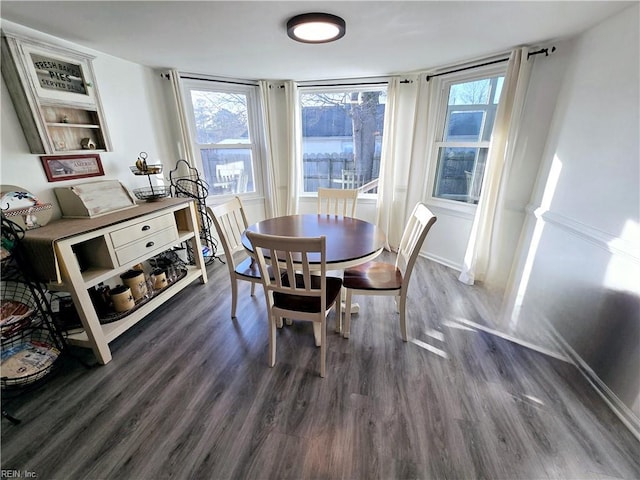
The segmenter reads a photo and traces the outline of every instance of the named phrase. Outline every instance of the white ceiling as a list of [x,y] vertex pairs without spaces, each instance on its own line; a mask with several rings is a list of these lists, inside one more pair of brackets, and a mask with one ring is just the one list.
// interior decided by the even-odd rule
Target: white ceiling
[[[595,1],[508,2],[458,1],[256,1],[16,1],[2,0],[0,14],[3,19],[118,57],[151,67],[176,68],[181,71],[237,78],[314,80],[365,77],[419,71],[458,63],[502,52],[519,45],[538,45],[575,35],[637,2]],[[337,14],[346,20],[347,30],[346,36],[333,44],[315,45],[296,43],[287,37],[285,25],[288,19],[297,14],[315,11]]]

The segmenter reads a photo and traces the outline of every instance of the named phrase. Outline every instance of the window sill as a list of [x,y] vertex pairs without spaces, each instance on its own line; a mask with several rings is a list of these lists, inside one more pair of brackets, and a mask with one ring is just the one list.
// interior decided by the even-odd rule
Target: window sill
[[433,207],[448,214],[454,215],[462,218],[473,219],[477,208],[477,204],[463,202],[433,197],[428,198],[425,202],[429,208]]

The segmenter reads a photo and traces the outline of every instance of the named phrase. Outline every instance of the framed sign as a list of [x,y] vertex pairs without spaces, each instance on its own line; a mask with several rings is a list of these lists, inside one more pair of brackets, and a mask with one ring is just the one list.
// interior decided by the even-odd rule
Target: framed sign
[[87,92],[81,63],[76,62],[66,61],[34,53],[31,53],[31,61],[35,71],[39,86],[44,89],[76,93],[86,95]]
[[38,97],[69,102],[77,102],[91,104],[95,101],[93,83],[92,79],[93,75],[90,63],[90,57],[55,47],[42,45],[35,42],[23,41],[20,47],[26,61],[26,67],[31,77],[33,86]]
[[48,181],[51,182],[98,176],[104,176],[103,167],[100,158],[98,154],[82,154],[84,155],[52,156],[40,156]]

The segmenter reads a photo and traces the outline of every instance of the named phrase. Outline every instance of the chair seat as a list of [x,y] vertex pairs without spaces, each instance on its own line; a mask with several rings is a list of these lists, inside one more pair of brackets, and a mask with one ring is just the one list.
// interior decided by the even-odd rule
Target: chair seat
[[[300,295],[291,295],[274,292],[274,306],[289,310],[311,313],[316,313],[321,311],[321,304],[319,298]],[[342,284],[342,279],[334,277],[326,277],[326,306],[328,307],[333,304],[337,297],[339,296]],[[320,288],[321,276],[312,276],[311,281],[313,288]],[[296,274],[296,285],[303,286],[302,276]],[[286,275],[283,279],[283,284],[289,285]]]
[[373,261],[345,270],[343,283],[345,288],[360,290],[396,290],[401,288],[403,279],[401,271],[393,264]]

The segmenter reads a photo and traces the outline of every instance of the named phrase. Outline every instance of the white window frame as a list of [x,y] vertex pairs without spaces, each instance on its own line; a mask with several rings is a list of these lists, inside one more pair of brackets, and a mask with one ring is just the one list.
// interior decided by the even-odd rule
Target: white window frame
[[[300,100],[300,95],[304,94],[323,93],[340,92],[351,93],[369,89],[385,89],[388,95],[389,86],[388,79],[377,78],[374,84],[365,79],[361,79],[361,83],[346,83],[342,85],[330,85],[324,86],[316,82],[314,86],[305,86],[304,83],[299,84],[298,91],[298,100]],[[304,191],[304,162],[302,156],[298,160],[299,163],[298,190],[300,198],[317,198],[317,192],[308,192]],[[363,199],[377,199],[379,193],[359,193],[358,195]],[[388,132],[383,132],[381,150],[384,150],[385,137]],[[299,112],[301,128],[302,126],[302,106],[300,106]],[[303,138],[302,137],[302,127],[301,129],[300,145],[302,149]],[[385,117],[387,113],[385,106]]]
[[[183,100],[186,111],[187,127],[194,157],[195,166],[198,170],[201,178],[206,181],[202,159],[202,150],[209,150],[213,149],[226,150],[241,149],[250,150],[253,162],[254,192],[214,194],[210,187],[208,199],[214,198],[220,201],[236,196],[244,198],[264,198],[265,186],[265,166],[266,152],[264,136],[264,131],[258,84],[250,84],[245,81],[234,81],[228,80],[220,81],[205,79],[190,79],[182,79],[182,90]],[[196,134],[195,117],[191,96],[191,90],[246,94],[249,135],[248,143],[226,144],[201,144],[197,142]]]
[[506,76],[507,61],[500,63],[449,74],[431,78],[429,81],[434,82],[433,88],[436,93],[437,114],[434,118],[435,128],[432,129],[432,137],[428,139],[428,164],[426,188],[424,195],[430,205],[465,214],[475,214],[477,204],[458,201],[434,196],[434,190],[438,169],[439,151],[441,147],[449,147],[490,148],[490,141],[455,141],[443,141],[447,120],[449,93],[449,88],[454,84],[463,83],[498,76]]

